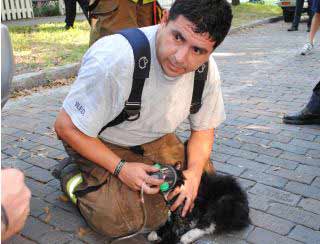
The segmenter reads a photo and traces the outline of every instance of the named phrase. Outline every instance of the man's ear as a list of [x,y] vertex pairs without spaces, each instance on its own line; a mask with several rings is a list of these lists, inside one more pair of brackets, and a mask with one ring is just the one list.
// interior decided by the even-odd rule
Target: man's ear
[[169,19],[169,10],[165,9],[164,8],[163,13],[161,20],[161,24],[166,25],[168,23]]

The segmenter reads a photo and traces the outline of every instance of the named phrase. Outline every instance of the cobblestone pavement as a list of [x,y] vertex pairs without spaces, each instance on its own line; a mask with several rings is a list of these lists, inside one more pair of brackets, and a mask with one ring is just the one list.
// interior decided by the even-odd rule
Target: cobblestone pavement
[[[228,37],[223,45],[214,53],[221,72],[225,102],[228,118],[226,122],[217,129],[212,158],[218,171],[236,176],[248,193],[250,201],[252,225],[243,232],[203,238],[199,243],[255,243],[259,244],[272,243],[320,243],[320,126],[295,126],[281,124],[281,117],[286,112],[300,110],[311,95],[311,91],[320,76],[320,49],[318,44],[314,53],[305,57],[298,55],[298,51],[307,39],[303,24],[298,32],[290,33],[286,32],[287,24],[280,22],[243,31]],[[27,183],[32,191],[31,212],[26,225],[20,235],[14,237],[9,243],[103,243],[106,239],[89,230],[77,211],[69,202],[65,202],[58,183],[51,175],[50,171],[57,161],[66,156],[60,142],[56,138],[52,128],[57,112],[70,87],[62,87],[35,94],[31,96],[9,101],[2,113],[2,166],[17,167],[24,171]],[[188,134],[188,129],[181,129],[178,134],[185,139]],[[141,235],[130,243],[146,243]]]

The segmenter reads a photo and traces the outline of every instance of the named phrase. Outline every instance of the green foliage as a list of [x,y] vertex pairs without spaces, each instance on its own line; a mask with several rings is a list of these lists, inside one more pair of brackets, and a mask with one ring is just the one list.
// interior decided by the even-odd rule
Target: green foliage
[[38,7],[36,6],[33,7],[34,16],[37,17],[54,16],[60,15],[59,9],[59,5],[58,2],[52,2],[54,3],[47,4],[43,6]]
[[281,8],[274,4],[262,3],[256,4],[258,3],[241,3],[240,5],[234,6],[232,7],[234,16],[232,26],[235,27],[260,19],[266,18],[274,16],[281,16],[282,12]]
[[16,72],[20,73],[32,70],[40,70],[48,67],[52,67],[80,61],[88,47],[90,30],[87,21],[75,22],[74,28],[67,31],[64,29],[64,23],[57,23],[43,24],[35,26],[25,26],[9,27],[11,38],[13,43],[13,47],[16,63]]

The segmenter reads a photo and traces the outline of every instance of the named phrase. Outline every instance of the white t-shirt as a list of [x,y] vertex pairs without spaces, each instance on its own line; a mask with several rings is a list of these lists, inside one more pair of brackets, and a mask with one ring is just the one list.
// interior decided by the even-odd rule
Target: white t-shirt
[[[225,120],[225,114],[219,74],[216,64],[211,55],[209,62],[208,78],[205,84],[202,99],[202,107],[195,115],[189,113],[192,96],[194,77],[194,72],[187,73],[176,78],[168,77],[164,74],[156,56],[155,43],[158,26],[141,28],[150,42],[151,54],[151,65],[149,78],[145,82],[142,95],[142,105],[140,117],[137,121],[125,121],[118,125],[106,129],[101,133],[100,138],[111,143],[124,146],[140,145],[157,139],[166,134],[174,132],[179,125],[189,116],[191,128],[195,130],[204,130],[216,127]],[[85,54],[77,78],[64,102],[63,107],[76,127],[85,134],[91,137],[96,137],[103,126],[114,119],[123,109],[125,102],[128,98],[131,90],[134,67],[134,58],[132,49],[128,41],[120,33],[102,38],[95,43]]]

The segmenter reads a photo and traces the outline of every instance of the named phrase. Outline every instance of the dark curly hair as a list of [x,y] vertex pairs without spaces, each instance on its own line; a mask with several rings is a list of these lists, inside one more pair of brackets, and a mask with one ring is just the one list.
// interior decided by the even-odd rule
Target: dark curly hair
[[195,25],[196,27],[194,31],[196,33],[209,33],[211,39],[216,42],[213,48],[218,47],[222,42],[226,36],[230,29],[233,16],[231,6],[226,0],[176,0],[170,9],[169,14],[169,20],[175,20],[179,15],[183,16]]

